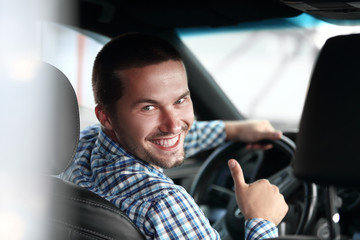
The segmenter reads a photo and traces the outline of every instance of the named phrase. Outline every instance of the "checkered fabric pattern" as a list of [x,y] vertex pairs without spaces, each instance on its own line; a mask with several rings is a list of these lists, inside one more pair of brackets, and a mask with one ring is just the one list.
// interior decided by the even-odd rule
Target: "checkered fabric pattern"
[[[72,164],[61,177],[98,194],[118,207],[129,216],[147,239],[220,239],[219,235],[211,226],[201,210],[184,188],[176,184],[160,170],[128,153],[102,131],[99,125],[94,125],[82,131],[76,155]],[[224,123],[220,121],[213,121],[207,122],[195,121],[190,130],[185,140],[185,148],[186,156],[190,156],[204,150],[218,146],[225,141]],[[256,237],[262,235],[251,233],[259,231],[256,226],[265,229],[269,222],[263,221],[265,225],[257,225],[249,230],[247,234]]]
[[258,240],[262,239],[278,237],[278,230],[276,226],[273,223],[263,219],[257,218],[255,218],[248,221],[245,224],[245,232],[246,240]]

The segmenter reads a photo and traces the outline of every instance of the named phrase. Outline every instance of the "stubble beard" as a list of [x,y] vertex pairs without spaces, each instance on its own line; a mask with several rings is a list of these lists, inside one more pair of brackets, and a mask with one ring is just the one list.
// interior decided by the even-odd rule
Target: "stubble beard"
[[[153,152],[149,149],[145,149],[139,146],[135,145],[129,146],[129,150],[136,156],[140,159],[154,166],[166,169],[172,168],[180,166],[184,163],[185,157],[184,143],[182,143],[182,148],[175,152],[164,152],[162,155],[164,156],[159,156],[159,153],[155,153]],[[188,132],[189,126],[185,125],[181,127],[182,132],[181,135],[185,137]],[[166,136],[170,134],[162,133],[160,133],[155,136],[152,137],[155,137]]]
[[[174,167],[180,166],[183,164],[185,157],[184,150],[182,147],[181,151],[179,151],[174,153],[166,154],[168,156],[162,157],[157,157],[149,151],[145,151],[145,153],[146,157],[143,160],[151,164],[152,165],[165,169],[173,168]],[[169,161],[169,159],[174,159],[176,160]]]

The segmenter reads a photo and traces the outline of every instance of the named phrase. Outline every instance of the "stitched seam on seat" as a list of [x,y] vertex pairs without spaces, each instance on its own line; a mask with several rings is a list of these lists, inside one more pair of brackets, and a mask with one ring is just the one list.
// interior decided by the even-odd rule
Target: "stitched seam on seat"
[[[109,240],[116,240],[116,239],[102,234],[92,230],[86,229],[88,228],[79,227],[69,223],[58,220],[54,220],[54,221],[64,225],[68,226],[72,229],[79,230],[90,233],[97,234],[97,235]],[[94,239],[96,239],[95,237]]]
[[120,211],[118,211],[107,206],[97,203],[90,201],[88,201],[76,198],[62,196],[62,197],[67,199],[76,201],[85,203],[91,205],[103,208],[104,209],[106,209],[114,213],[116,213],[124,217],[124,219],[134,227],[138,232],[142,234],[136,225],[130,220],[126,214]]
[[90,233],[85,233],[82,231],[80,231],[76,229],[72,228],[65,223],[60,221],[56,221],[56,222],[61,223],[67,226],[59,226],[62,227],[64,229],[69,229],[71,230],[70,234],[69,232],[68,235],[71,234],[69,235],[73,234],[71,232],[75,232],[82,235],[86,236],[87,238],[91,238],[95,240],[96,240],[100,239],[91,235],[88,234]]
[[87,233],[85,233],[81,231],[75,230],[77,229],[73,229],[71,230],[79,234],[86,236],[87,238],[91,238],[95,240],[97,240],[99,239],[95,237],[90,235]]

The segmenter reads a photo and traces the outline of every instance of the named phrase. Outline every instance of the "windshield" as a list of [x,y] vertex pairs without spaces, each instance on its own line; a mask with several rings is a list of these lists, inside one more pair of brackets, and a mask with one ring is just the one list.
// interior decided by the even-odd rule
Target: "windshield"
[[360,27],[342,26],[331,24],[304,14],[296,17],[287,19],[279,19],[254,23],[241,24],[236,26],[223,28],[179,29],[178,33],[181,38],[202,63],[240,112],[247,118],[270,120],[276,128],[283,130],[297,130],[313,66],[319,51],[328,38],[336,35],[360,32]]
[[[319,51],[326,40],[330,37],[336,35],[360,32],[360,26],[348,26],[331,24],[304,14],[293,18],[269,20],[253,23],[244,23],[231,27],[184,29],[178,29],[177,32],[181,39],[190,49],[208,71],[244,117],[254,119],[268,119],[275,127],[284,131],[290,131],[297,130],[313,66]],[[91,76],[93,60],[100,49],[109,39],[87,34],[65,26],[43,21],[41,34],[42,42],[41,53],[42,59],[58,67],[68,76],[76,91],[79,100],[82,128],[97,122],[93,109],[94,105],[91,86]]]

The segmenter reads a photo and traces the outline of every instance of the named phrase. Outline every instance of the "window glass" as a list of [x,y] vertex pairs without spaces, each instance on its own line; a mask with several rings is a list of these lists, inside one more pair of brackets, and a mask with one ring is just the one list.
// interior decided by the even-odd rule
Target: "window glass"
[[351,27],[332,25],[304,14],[296,18],[274,20],[253,24],[243,24],[230,28],[178,30],[180,37],[214,78],[225,93],[244,116],[248,118],[267,119],[271,121],[275,127],[284,130],[297,130],[313,66],[319,51],[327,38],[335,35],[359,32],[359,26]]
[[91,37],[66,26],[43,21],[41,24],[41,58],[42,60],[55,66],[61,70],[69,79],[73,86],[76,92],[80,108],[81,129],[87,126],[97,122],[94,112],[94,103],[91,82],[92,68],[93,62],[97,54],[104,44],[103,42],[109,40],[101,35],[102,41],[98,41]]

